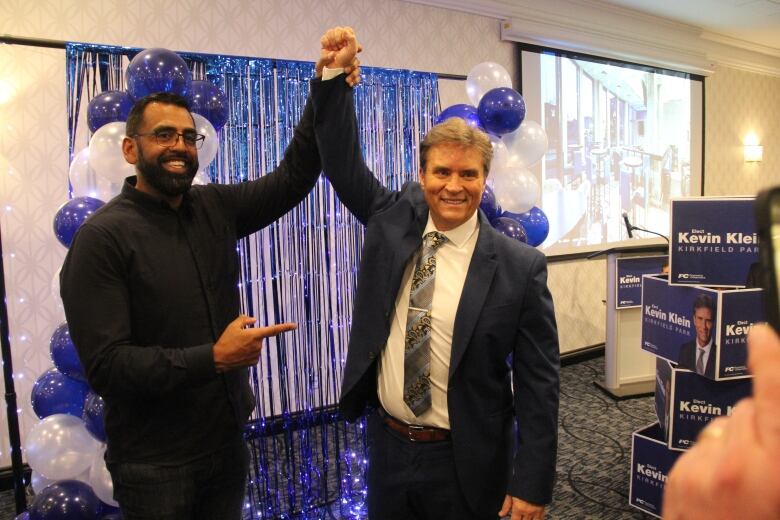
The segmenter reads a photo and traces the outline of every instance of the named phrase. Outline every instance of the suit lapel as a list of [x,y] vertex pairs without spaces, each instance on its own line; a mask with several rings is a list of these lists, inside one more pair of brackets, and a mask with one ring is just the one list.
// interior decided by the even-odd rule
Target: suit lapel
[[399,227],[402,233],[399,240],[395,241],[393,237],[388,235],[388,244],[392,244],[393,249],[390,253],[392,257],[389,272],[391,279],[390,286],[391,290],[386,292],[387,299],[384,303],[386,312],[392,312],[394,308],[404,271],[412,256],[422,243],[422,234],[426,226],[428,215],[428,206],[424,204],[414,208],[414,220],[412,225]]
[[494,231],[480,211],[479,218],[480,228],[477,243],[468,270],[455,319],[449,370],[449,379],[453,375],[467,348],[488,294],[497,267],[497,263],[492,234]]

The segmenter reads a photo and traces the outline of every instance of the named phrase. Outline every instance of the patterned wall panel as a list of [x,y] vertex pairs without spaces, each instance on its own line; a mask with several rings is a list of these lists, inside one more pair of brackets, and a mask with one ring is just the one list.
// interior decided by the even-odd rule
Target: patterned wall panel
[[[30,391],[37,377],[52,366],[48,346],[53,331],[64,319],[59,298],[53,294],[53,279],[63,260],[66,250],[54,237],[52,222],[58,206],[67,200],[67,176],[68,172],[66,112],[64,93],[65,63],[63,51],[37,48],[0,46],[0,218],[11,344],[21,431],[23,436],[37,421],[30,403]],[[0,448],[0,465],[9,465],[7,422],[3,406]]]
[[0,33],[18,36],[144,47],[165,47],[174,50],[307,60],[312,60],[318,54],[320,34],[333,25],[353,25],[366,48],[361,59],[367,65],[459,74],[466,74],[472,66],[483,61],[495,61],[514,71],[512,44],[500,41],[498,20],[393,0],[226,0],[219,2],[200,0],[161,2],[154,0],[114,0],[100,1],[44,0],[33,2],[22,0],[4,0],[0,5]]
[[[706,105],[705,110],[705,195],[753,195],[760,189],[780,183],[780,78],[725,68],[721,68],[705,80]],[[743,157],[743,139],[749,131],[756,134],[764,148],[763,162],[758,163],[745,163]]]

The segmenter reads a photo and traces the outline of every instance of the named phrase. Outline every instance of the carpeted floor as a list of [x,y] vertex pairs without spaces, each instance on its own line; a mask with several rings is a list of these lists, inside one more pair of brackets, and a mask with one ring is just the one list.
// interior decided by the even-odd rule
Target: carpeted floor
[[[563,367],[561,375],[561,400],[559,426],[559,450],[556,485],[553,502],[548,509],[547,518],[551,520],[598,520],[653,519],[628,505],[631,436],[633,431],[655,421],[654,406],[651,397],[614,401],[594,386],[593,381],[603,379],[604,358],[600,357]],[[11,520],[15,518],[12,491],[2,491],[0,495],[0,520]],[[315,513],[309,512],[307,518],[339,519],[338,506],[334,504]]]

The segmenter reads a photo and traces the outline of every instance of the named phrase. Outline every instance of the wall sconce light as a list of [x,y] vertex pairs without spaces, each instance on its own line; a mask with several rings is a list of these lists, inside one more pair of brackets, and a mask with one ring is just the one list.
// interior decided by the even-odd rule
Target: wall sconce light
[[752,133],[745,136],[744,143],[744,162],[761,162],[763,157],[763,146],[759,145],[758,137]]

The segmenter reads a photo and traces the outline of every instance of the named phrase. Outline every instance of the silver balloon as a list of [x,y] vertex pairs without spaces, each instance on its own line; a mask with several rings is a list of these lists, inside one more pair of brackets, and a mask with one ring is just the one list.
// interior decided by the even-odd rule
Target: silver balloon
[[119,504],[113,499],[113,484],[111,475],[106,466],[104,458],[105,446],[98,450],[89,471],[89,478],[87,483],[91,486],[93,490],[100,500],[115,507]]
[[205,169],[215,158],[219,148],[219,135],[210,122],[204,117],[199,114],[192,113],[193,118],[195,123],[196,131],[200,134],[204,135],[205,137],[202,147],[198,151],[199,168]]
[[121,184],[125,178],[135,174],[135,168],[125,160],[122,150],[122,142],[125,136],[125,122],[113,122],[102,126],[95,132],[90,140],[89,149],[89,166],[99,175],[114,184]]
[[473,67],[467,76],[466,85],[467,94],[471,102],[474,106],[478,106],[480,101],[484,94],[490,90],[501,87],[505,87],[512,88],[512,82],[511,77],[504,67],[494,62],[483,62]]
[[525,169],[508,166],[496,172],[494,180],[494,193],[498,203],[504,211],[508,211],[514,213],[523,213],[535,206],[539,199],[540,193],[540,186],[538,181],[531,172]]
[[33,426],[27,436],[24,447],[27,461],[31,468],[39,473],[47,479],[58,480],[75,478],[91,466],[96,452],[100,446],[99,442],[89,433],[81,419],[67,414],[55,414],[45,418]]
[[89,165],[89,147],[85,147],[75,155],[70,167],[69,174],[69,178],[74,197],[79,197],[86,196],[98,199],[105,202],[117,195],[122,185],[113,183],[106,178],[97,174]]
[[502,136],[502,140],[506,146],[508,151],[508,157],[507,164],[510,166],[523,168],[533,164],[543,157],[548,148],[548,141],[547,134],[538,123],[525,119],[516,131]]

